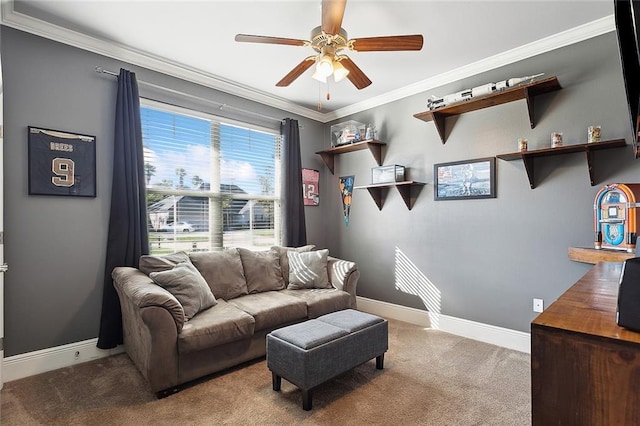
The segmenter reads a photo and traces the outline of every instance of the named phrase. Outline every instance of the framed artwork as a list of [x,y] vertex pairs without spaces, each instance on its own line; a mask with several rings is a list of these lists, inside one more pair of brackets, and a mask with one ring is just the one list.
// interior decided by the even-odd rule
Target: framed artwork
[[303,167],[302,172],[303,196],[304,206],[319,206],[319,171],[312,169],[304,169]]
[[496,198],[495,181],[495,157],[487,157],[487,158],[436,164],[434,166],[434,200],[452,200],[486,198]]
[[30,195],[56,195],[86,197],[96,197],[96,163],[95,138],[96,137],[28,126],[28,153],[29,179],[28,186]]

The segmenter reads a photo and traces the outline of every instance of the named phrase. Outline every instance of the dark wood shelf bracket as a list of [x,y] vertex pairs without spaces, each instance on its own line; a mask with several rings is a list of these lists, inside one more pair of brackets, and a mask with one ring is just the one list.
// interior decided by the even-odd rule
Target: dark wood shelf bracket
[[530,188],[533,189],[535,188],[534,161],[534,157],[523,157],[523,161],[527,175],[530,184]]
[[371,143],[367,143],[367,147],[368,147],[378,166],[382,166],[382,145],[380,144]]
[[384,200],[383,193],[382,194],[383,188],[381,187],[368,187],[366,188],[380,211],[382,210],[382,208]]
[[434,112],[433,115],[433,121],[436,128],[438,134],[441,140],[443,145],[445,144],[446,140],[446,138],[445,115],[439,114],[438,112]]
[[318,153],[321,157],[324,163],[330,171],[332,175],[333,173],[334,175],[334,164],[335,164],[334,160],[334,156],[335,155],[324,152],[318,152]]
[[530,124],[530,128],[533,129],[535,128],[534,111],[534,96],[531,95],[530,92],[529,88],[525,88],[524,91],[524,96],[526,100],[527,107],[529,120]]
[[417,193],[425,183],[413,181],[404,181],[402,182],[376,184],[354,187],[354,189],[367,189],[372,198],[380,211],[382,209],[384,202],[384,196],[387,189],[391,187],[396,187],[409,211],[411,210],[417,197]]

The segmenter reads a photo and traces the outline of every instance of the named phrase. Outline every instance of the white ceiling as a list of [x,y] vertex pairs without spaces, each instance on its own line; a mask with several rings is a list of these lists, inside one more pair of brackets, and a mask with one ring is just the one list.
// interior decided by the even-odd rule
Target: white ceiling
[[[88,49],[132,63],[172,74],[324,121],[477,73],[545,51],[613,30],[613,0],[569,1],[446,1],[348,0],[343,25],[351,38],[408,34],[424,34],[424,46],[420,52],[351,52],[347,53],[374,83],[359,91],[347,80],[329,86],[331,101],[324,99],[327,88],[311,78],[312,70],[308,70],[288,87],[280,88],[274,85],[305,57],[313,54],[312,48],[235,42],[235,34],[242,33],[302,39],[308,40],[311,29],[321,24],[321,0],[276,1],[258,0],[251,1],[107,0],[1,0],[3,24]],[[318,112],[317,103],[322,99],[322,111]]]

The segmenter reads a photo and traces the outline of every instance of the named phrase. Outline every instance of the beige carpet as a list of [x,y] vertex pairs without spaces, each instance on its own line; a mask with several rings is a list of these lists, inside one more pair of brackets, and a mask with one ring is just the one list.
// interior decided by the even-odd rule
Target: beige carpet
[[231,425],[273,425],[294,424],[317,425],[526,425],[530,425],[530,355],[401,322],[390,320],[389,348],[385,358],[385,370],[375,370],[375,359],[315,389],[312,411],[303,411],[301,405],[301,391],[283,379],[281,393],[271,389],[271,376],[264,359],[210,377],[165,399],[157,400],[126,355],[122,354],[6,383],[1,392],[1,425],[116,425],[177,424],[200,425],[222,424]]

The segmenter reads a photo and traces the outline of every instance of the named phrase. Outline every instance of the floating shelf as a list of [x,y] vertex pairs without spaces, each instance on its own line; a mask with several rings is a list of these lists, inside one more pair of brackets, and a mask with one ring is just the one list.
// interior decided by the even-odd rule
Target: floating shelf
[[626,143],[624,139],[615,139],[617,140],[604,141],[600,142],[571,145],[554,148],[549,148],[510,153],[495,156],[502,160],[509,161],[521,159],[523,160],[531,188],[535,188],[534,169],[534,160],[535,158],[580,152],[586,152],[586,156],[588,165],[588,169],[591,186],[595,185],[593,174],[593,151],[625,147]]
[[411,210],[415,201],[415,197],[412,197],[412,188],[426,185],[425,183],[413,181],[403,181],[399,182],[385,183],[354,187],[354,189],[367,189],[379,209],[382,210],[383,203],[384,199],[383,195],[383,191],[391,187],[397,188],[405,204],[409,210]]
[[386,143],[373,139],[371,139],[362,141],[331,148],[321,151],[315,153],[320,155],[323,161],[333,175],[334,173],[334,159],[335,155],[362,150],[369,149],[375,160],[378,166],[382,166],[382,146],[386,145]]
[[570,247],[568,250],[568,256],[570,260],[584,263],[595,264],[602,261],[607,262],[623,262],[628,259],[636,257],[635,253],[630,253],[625,251],[621,251],[605,249],[584,248],[576,247]]
[[447,117],[456,116],[465,113],[523,99],[526,99],[527,106],[530,125],[532,129],[535,127],[534,116],[534,100],[536,96],[555,91],[560,90],[561,87],[556,77],[549,78],[537,81],[527,84],[523,84],[484,96],[436,109],[414,114],[415,118],[428,122],[433,121],[443,144],[446,142],[446,131],[445,120]]

